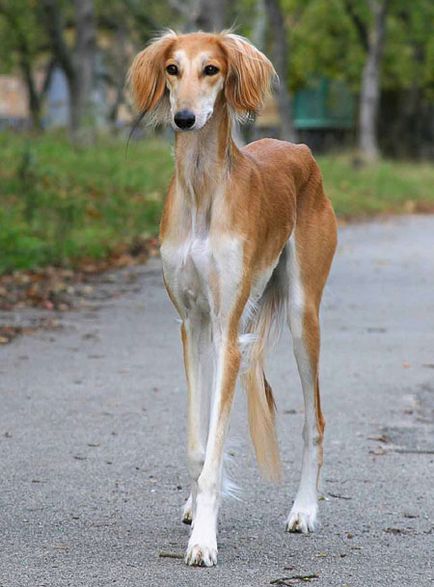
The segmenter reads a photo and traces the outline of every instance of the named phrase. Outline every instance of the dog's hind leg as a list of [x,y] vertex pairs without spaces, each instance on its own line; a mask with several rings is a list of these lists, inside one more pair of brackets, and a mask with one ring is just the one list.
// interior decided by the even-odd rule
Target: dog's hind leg
[[294,351],[303,390],[305,414],[303,433],[304,446],[303,451],[301,479],[294,503],[286,522],[286,531],[303,533],[314,531],[317,525],[319,477],[323,459],[323,446],[324,420],[321,410],[319,384],[319,364],[320,342],[319,309],[322,292],[328,273],[335,247],[334,215],[326,209],[320,221],[323,227],[329,223],[329,230],[321,234],[321,225],[310,230],[301,226],[290,239],[288,245],[288,267],[289,289],[288,320],[293,340]]

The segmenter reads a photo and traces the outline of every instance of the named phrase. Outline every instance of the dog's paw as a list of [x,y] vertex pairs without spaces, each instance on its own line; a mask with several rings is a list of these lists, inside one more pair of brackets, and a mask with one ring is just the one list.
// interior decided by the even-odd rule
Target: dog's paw
[[200,566],[211,567],[217,564],[217,543],[209,544],[191,544],[189,543],[185,557],[185,564],[192,566]]
[[308,509],[293,507],[286,522],[286,532],[306,533],[313,532],[318,528],[318,508],[316,506]]
[[193,514],[192,501],[192,497],[190,494],[190,496],[185,504],[183,508],[182,517],[182,522],[185,524],[190,525],[192,524]]

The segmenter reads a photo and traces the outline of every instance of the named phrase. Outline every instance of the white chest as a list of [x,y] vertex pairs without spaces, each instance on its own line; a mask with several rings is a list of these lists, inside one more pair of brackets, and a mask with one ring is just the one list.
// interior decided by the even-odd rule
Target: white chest
[[209,237],[191,237],[178,246],[174,246],[170,244],[163,244],[161,250],[165,279],[177,301],[183,307],[187,309],[198,306],[205,311],[209,311],[210,305],[210,280],[211,274],[216,265],[215,256],[212,250]]
[[230,311],[237,298],[243,280],[243,242],[239,239],[225,234],[213,239],[206,233],[203,237],[193,236],[187,239],[177,246],[169,242],[163,242],[161,250],[165,280],[180,312],[187,312],[191,309],[198,308],[203,312],[215,314],[225,314]]

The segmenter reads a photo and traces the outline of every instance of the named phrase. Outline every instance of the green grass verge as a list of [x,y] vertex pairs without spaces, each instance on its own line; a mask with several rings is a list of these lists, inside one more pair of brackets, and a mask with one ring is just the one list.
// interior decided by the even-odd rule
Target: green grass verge
[[135,236],[149,236],[156,233],[163,199],[172,171],[170,151],[165,143],[155,140],[131,142],[127,153],[125,140],[105,140],[93,146],[77,149],[61,136],[49,134],[37,137],[0,133],[0,273],[50,264],[68,265],[81,258],[101,259],[111,250],[120,244],[129,242]]
[[430,211],[434,212],[434,165],[427,163],[404,162],[384,160],[369,166],[358,168],[353,168],[351,156],[320,156],[318,160],[323,176],[326,193],[332,200],[337,216],[346,219],[359,219],[387,213],[424,212]]
[[[69,265],[82,258],[102,259],[117,246],[130,242],[134,237],[154,235],[157,231],[162,204],[173,167],[169,148],[166,142],[156,139],[131,142],[127,153],[125,141],[105,138],[95,145],[79,149],[73,148],[63,136],[54,134],[32,137],[0,132],[0,273],[43,266],[48,264]],[[434,209],[434,169],[433,165],[383,161],[376,165],[360,169],[353,169],[350,156],[324,156],[319,158],[327,193],[332,200],[337,214],[344,218],[368,217],[379,213]]]

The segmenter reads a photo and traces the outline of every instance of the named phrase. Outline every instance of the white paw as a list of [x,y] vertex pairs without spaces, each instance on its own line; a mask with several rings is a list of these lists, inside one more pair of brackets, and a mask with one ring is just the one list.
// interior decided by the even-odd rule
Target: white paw
[[217,564],[217,545],[215,542],[211,544],[190,544],[190,540],[185,557],[185,564],[192,566],[200,566],[211,567]]
[[192,524],[193,515],[192,510],[193,510],[192,505],[192,497],[190,494],[190,496],[185,504],[183,508],[182,518],[182,522],[185,524],[190,525]]
[[314,507],[304,508],[293,507],[288,517],[286,524],[286,532],[292,532],[305,533],[314,532],[318,527],[318,507],[315,505]]

